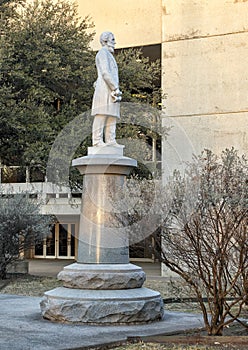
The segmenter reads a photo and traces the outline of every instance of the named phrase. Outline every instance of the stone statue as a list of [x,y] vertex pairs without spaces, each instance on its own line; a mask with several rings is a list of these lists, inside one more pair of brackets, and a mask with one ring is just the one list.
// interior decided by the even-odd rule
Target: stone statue
[[[119,86],[118,69],[116,61],[113,55],[116,42],[113,33],[109,32],[103,32],[100,37],[100,42],[102,46],[96,56],[96,64],[98,77],[95,83],[95,90],[92,105],[92,116],[94,116],[92,131],[92,140],[93,146],[102,146],[106,144],[110,145],[119,146],[115,140],[116,134],[116,124],[117,118],[120,118],[120,104],[122,92],[120,91]],[[104,135],[104,141],[102,140]]]

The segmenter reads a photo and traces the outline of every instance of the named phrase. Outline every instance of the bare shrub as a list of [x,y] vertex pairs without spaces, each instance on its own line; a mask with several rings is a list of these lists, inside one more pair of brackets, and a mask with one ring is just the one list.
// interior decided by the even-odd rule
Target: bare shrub
[[190,287],[197,299],[203,314],[205,325],[209,335],[222,335],[224,326],[238,319],[242,309],[247,302],[248,294],[247,280],[248,274],[248,233],[247,229],[248,217],[248,163],[244,156],[240,157],[235,149],[223,151],[220,158],[207,149],[199,157],[195,157],[193,162],[187,166],[185,176],[176,173],[166,187],[163,201],[169,200],[170,206],[165,207],[162,219],[162,228],[160,234],[157,238],[161,244],[160,252],[161,261],[171,270],[180,276]]

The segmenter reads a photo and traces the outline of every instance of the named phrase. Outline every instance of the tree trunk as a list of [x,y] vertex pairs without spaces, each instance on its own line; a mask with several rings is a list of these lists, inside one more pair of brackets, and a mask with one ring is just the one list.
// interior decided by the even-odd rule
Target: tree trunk
[[208,331],[208,335],[211,336],[222,336],[223,334],[223,326],[219,325],[215,325],[211,327],[210,328]]
[[7,266],[6,261],[1,261],[0,264],[0,279],[6,279],[7,275]]
[[207,334],[209,335],[222,336],[223,334],[223,327],[219,328],[213,327],[212,329],[211,327],[211,332]]

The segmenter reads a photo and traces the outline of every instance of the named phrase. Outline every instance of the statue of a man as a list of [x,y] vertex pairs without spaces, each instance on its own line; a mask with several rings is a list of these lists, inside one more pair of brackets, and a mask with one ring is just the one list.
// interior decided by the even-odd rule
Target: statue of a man
[[120,91],[119,86],[118,69],[116,61],[113,55],[116,42],[113,33],[109,32],[103,32],[100,37],[100,42],[102,46],[96,56],[96,64],[98,77],[95,83],[95,90],[92,105],[92,116],[94,116],[92,131],[92,140],[93,146],[102,146],[106,144],[118,146],[115,139],[116,135],[116,124],[117,118],[120,118],[120,104],[122,92]]

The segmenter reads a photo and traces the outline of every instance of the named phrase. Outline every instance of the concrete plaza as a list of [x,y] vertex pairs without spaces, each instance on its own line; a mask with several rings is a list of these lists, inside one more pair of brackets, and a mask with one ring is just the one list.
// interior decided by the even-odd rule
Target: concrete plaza
[[56,323],[42,319],[39,305],[41,298],[37,297],[30,297],[4,294],[0,294],[0,303],[1,307],[0,322],[0,350],[73,350],[86,349],[87,347],[101,345],[124,342],[130,337],[155,336],[161,334],[169,334],[172,332],[202,327],[202,316],[194,314],[166,311],[162,321],[141,325],[114,325],[106,326],[67,324]]
[[[89,347],[110,344],[119,344],[124,342],[131,337],[154,336],[162,334],[169,334],[173,332],[202,327],[203,323],[201,315],[197,314],[166,311],[162,321],[147,324],[131,325],[91,325],[56,323],[43,319],[41,315],[40,306],[41,297],[32,297],[4,294],[0,294],[0,303],[1,307],[0,322],[0,350],[73,350],[86,349]],[[29,260],[29,273],[36,275],[56,276],[58,272],[62,270],[63,266],[73,263],[67,259],[62,261],[56,260]],[[160,265],[157,263],[136,263],[142,266],[149,279],[160,279]]]

